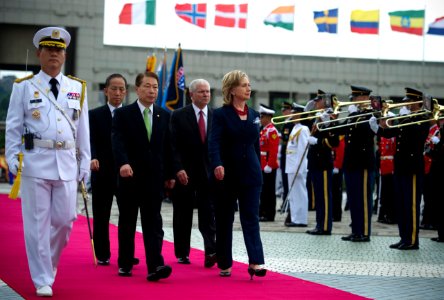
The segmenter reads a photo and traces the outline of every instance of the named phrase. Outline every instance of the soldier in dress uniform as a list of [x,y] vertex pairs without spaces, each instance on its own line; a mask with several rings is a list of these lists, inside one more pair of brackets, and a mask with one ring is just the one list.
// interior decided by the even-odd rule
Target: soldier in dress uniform
[[277,130],[271,121],[271,119],[275,112],[269,107],[261,104],[259,110],[262,129],[260,133],[260,143],[261,165],[263,180],[263,184],[261,193],[259,213],[260,221],[274,221],[276,212],[276,195],[275,191],[276,187],[276,172],[279,166],[277,157],[279,145],[279,135]]
[[[90,150],[87,95],[85,81],[62,74],[61,70],[65,61],[66,51],[71,39],[70,35],[65,29],[56,27],[46,27],[36,32],[33,41],[42,70],[37,74],[16,81],[13,87],[6,122],[6,155],[10,170],[15,173],[21,168],[21,196],[26,249],[31,276],[38,296],[53,296],[52,290],[61,253],[67,244],[76,215],[77,186],[79,181],[85,182],[89,175],[90,163]],[[21,165],[18,157],[24,157]]]
[[[352,232],[350,235],[342,237],[342,240],[356,242],[369,242],[371,231],[371,221],[373,201],[374,174],[376,169],[374,133],[367,122],[362,124],[353,125],[337,130],[337,133],[345,134],[345,149],[343,166],[347,192],[347,201],[349,202],[352,225],[351,223]],[[348,105],[349,118],[348,122],[352,124],[369,118],[368,114],[363,116],[361,114],[367,113],[369,104]],[[364,101],[369,100],[372,90],[365,87],[351,86],[351,92],[350,99],[353,101]]]
[[[406,124],[412,124],[404,127],[385,128],[385,121],[382,127],[378,126],[376,118],[372,117],[369,121],[372,130],[379,135],[387,138],[396,137],[396,152],[394,156],[394,172],[396,209],[398,217],[398,224],[400,241],[391,245],[389,248],[403,250],[412,250],[419,249],[419,241],[418,236],[419,228],[420,206],[422,192],[424,173],[424,159],[423,154],[425,141],[427,137],[429,129],[428,122],[417,124],[413,122],[423,120],[424,116],[415,116],[415,112],[421,109],[423,103],[415,103],[413,104],[408,104],[400,109],[400,114],[409,116],[400,120],[399,125]],[[410,88],[406,88],[406,95],[403,99],[404,102],[415,102],[423,100],[423,92]]]
[[396,138],[394,137],[390,138],[378,137],[378,150],[380,159],[379,160],[379,170],[380,174],[379,178],[380,182],[379,187],[379,191],[380,207],[377,221],[381,223],[392,224],[396,223],[395,201],[394,188],[394,156],[396,152]]
[[[283,191],[282,198],[284,202],[287,197],[289,188],[288,186],[288,177],[285,171],[286,165],[286,151],[288,140],[294,124],[293,122],[288,122],[283,125],[281,135],[280,159],[280,169],[282,177],[282,181]],[[283,116],[288,115],[292,113],[292,106],[289,102],[283,101],[281,109]],[[290,120],[291,117],[287,117],[286,121]],[[284,208],[282,207],[279,209],[281,210]]]

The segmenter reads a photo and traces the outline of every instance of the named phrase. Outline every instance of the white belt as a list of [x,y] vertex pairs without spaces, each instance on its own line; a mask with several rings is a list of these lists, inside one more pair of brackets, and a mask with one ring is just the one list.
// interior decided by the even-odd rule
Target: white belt
[[380,160],[390,160],[394,159],[394,156],[390,155],[391,156],[382,156],[381,155]]
[[269,152],[261,151],[260,154],[264,156],[266,156],[268,153]]
[[38,147],[44,148],[55,149],[59,150],[60,149],[70,149],[75,147],[75,141],[62,141],[48,140],[34,139],[34,145]]

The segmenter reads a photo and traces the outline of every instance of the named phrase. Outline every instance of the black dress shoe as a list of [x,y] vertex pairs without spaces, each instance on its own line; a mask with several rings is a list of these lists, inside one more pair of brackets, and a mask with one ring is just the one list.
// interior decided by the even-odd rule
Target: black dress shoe
[[108,266],[110,264],[110,260],[108,259],[104,260],[97,260],[97,264],[103,266]]
[[403,245],[402,241],[400,241],[396,243],[390,245],[389,248],[394,249],[398,249],[398,248],[402,243]]
[[353,235],[355,236],[351,237],[351,241],[354,242],[370,242],[370,237],[365,235]]
[[431,238],[432,241],[439,242],[443,243],[444,241],[444,239],[439,237],[434,237],[436,238]]
[[119,276],[126,277],[131,277],[132,275],[131,269],[121,268],[119,268],[118,273]]
[[351,235],[341,237],[341,240],[346,241],[351,241],[352,239],[355,235],[356,234],[349,234]]
[[140,261],[139,260],[138,258],[133,258],[133,263],[132,261],[133,265],[138,265]]
[[287,227],[307,227],[307,225],[305,224],[297,223],[289,222],[285,222],[284,226],[285,225]]
[[165,266],[160,266],[156,268],[156,272],[155,272],[148,274],[147,279],[148,281],[152,281],[153,282],[158,281],[161,279],[165,279],[169,277],[172,272],[172,268],[168,265],[163,265]]
[[417,250],[419,249],[419,245],[417,244],[407,244],[403,243],[396,249],[401,250]]
[[206,268],[210,268],[214,266],[216,264],[217,260],[216,253],[212,253],[214,254],[206,255],[205,254],[204,267]]
[[178,263],[181,264],[190,264],[190,261],[188,256],[184,257],[179,257],[178,259]]
[[316,228],[312,230],[307,230],[306,233],[312,235],[331,235],[331,232],[329,231],[324,231],[317,228]]

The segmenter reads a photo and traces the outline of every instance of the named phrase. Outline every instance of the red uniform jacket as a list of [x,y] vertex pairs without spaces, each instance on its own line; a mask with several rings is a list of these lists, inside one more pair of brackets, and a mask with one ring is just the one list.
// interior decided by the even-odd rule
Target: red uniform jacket
[[396,139],[395,137],[391,138],[386,138],[382,137],[381,136],[379,145],[380,157],[380,174],[383,175],[393,174],[394,170],[394,157],[396,150]]
[[277,158],[279,145],[279,135],[277,130],[273,124],[271,122],[261,130],[260,135],[260,141],[261,163],[261,167],[263,171],[266,164],[273,169],[277,169],[279,167]]

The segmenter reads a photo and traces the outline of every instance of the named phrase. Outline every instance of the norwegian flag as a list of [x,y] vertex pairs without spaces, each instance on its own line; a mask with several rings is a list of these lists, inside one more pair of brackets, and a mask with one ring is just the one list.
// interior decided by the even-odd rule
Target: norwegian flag
[[246,28],[248,8],[248,4],[216,4],[215,21],[215,26],[231,27]]
[[195,4],[191,4],[185,3],[187,4],[176,4],[175,9],[177,16],[186,21],[199,27],[204,28],[206,27],[206,15],[207,17],[206,8],[207,8],[206,3]]

